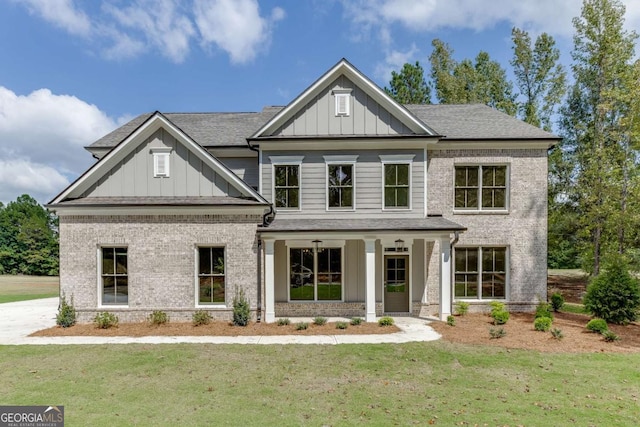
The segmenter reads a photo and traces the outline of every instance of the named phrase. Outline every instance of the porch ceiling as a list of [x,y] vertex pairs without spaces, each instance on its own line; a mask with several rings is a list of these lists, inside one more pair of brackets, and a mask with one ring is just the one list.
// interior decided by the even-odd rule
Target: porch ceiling
[[259,227],[258,232],[263,233],[319,232],[327,233],[332,232],[357,232],[361,233],[400,232],[429,232],[446,233],[466,230],[466,227],[439,216],[423,218],[400,218],[352,219],[302,219],[276,218],[272,223],[265,227]]

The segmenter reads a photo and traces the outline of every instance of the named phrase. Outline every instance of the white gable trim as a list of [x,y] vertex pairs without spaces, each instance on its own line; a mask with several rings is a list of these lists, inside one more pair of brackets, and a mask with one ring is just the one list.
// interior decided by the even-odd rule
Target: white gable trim
[[141,143],[162,127],[186,147],[243,195],[251,197],[260,202],[269,203],[263,197],[214,157],[206,150],[159,112],[156,112],[145,122],[82,175],[49,203],[56,204],[72,196],[77,197],[87,190],[129,154]]
[[438,135],[435,131],[430,128],[404,107],[389,96],[378,86],[343,58],[333,67],[317,80],[248,139],[255,139],[265,135],[270,135],[295,114],[340,75],[344,75],[353,82],[410,129],[417,134],[428,136]]

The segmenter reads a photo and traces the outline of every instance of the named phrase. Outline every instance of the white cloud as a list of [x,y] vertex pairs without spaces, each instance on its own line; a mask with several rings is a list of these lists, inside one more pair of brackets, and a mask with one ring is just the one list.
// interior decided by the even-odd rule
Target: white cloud
[[89,19],[83,11],[77,9],[73,0],[23,0],[22,3],[26,5],[31,13],[38,15],[47,21],[67,31],[72,34],[84,36],[88,36],[91,30],[91,24]]
[[91,143],[117,127],[124,119],[114,120],[96,107],[73,96],[52,94],[49,89],[40,89],[25,96],[16,94],[7,88],[0,86],[0,166],[0,200],[9,201],[26,191],[42,202],[61,191],[71,178],[75,178],[93,163],[93,159],[82,147]]
[[407,51],[390,50],[385,54],[385,58],[383,62],[379,63],[375,66],[374,75],[379,78],[385,81],[389,81],[392,71],[396,71],[401,69],[405,63],[414,63],[414,58],[419,51],[415,44],[413,44]]
[[273,25],[284,18],[285,14],[284,10],[280,8],[273,9],[270,18],[265,18],[260,15],[259,6],[256,0],[195,0],[194,9],[196,23],[201,36],[203,46],[214,44],[229,54],[233,63],[245,63],[254,59],[260,51],[267,48],[270,42]]

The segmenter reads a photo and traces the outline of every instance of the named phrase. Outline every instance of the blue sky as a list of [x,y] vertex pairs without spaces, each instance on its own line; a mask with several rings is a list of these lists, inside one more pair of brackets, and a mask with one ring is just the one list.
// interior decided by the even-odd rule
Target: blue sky
[[[259,111],[265,105],[285,105],[343,56],[382,87],[389,82],[391,70],[399,70],[405,62],[421,61],[428,73],[428,58],[434,37],[450,43],[458,60],[474,56],[483,49],[508,69],[511,56],[510,30],[514,26],[528,30],[534,36],[545,31],[556,38],[564,63],[569,65],[573,31],[571,19],[580,14],[581,0],[142,0],[6,0],[0,2],[0,199],[5,204],[26,192],[45,204],[94,162],[89,153],[82,148],[138,114],[151,111]],[[640,27],[640,1],[626,0],[628,29]]]

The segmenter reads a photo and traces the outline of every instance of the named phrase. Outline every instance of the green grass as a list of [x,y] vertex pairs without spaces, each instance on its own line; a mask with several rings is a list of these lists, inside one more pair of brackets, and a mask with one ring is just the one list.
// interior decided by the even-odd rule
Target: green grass
[[59,295],[59,278],[56,276],[38,276],[0,275],[0,303],[20,301],[43,298],[56,297]]
[[579,314],[589,314],[585,309],[583,304],[569,303],[565,303],[563,306],[560,311]]
[[427,343],[323,346],[317,345],[254,346],[180,345],[24,346],[0,346],[0,403],[15,405],[44,404],[64,405],[67,425],[117,426],[122,425],[169,425],[192,426],[216,424],[250,426],[263,426],[265,421],[278,426],[319,425],[487,425],[637,425],[640,390],[640,354],[548,354],[491,347],[456,345],[444,342]]
[[[318,300],[340,300],[342,297],[341,285],[326,285],[318,284],[317,286]],[[307,284],[302,286],[290,288],[290,300],[309,300],[313,301],[314,297],[314,288],[312,284]]]

